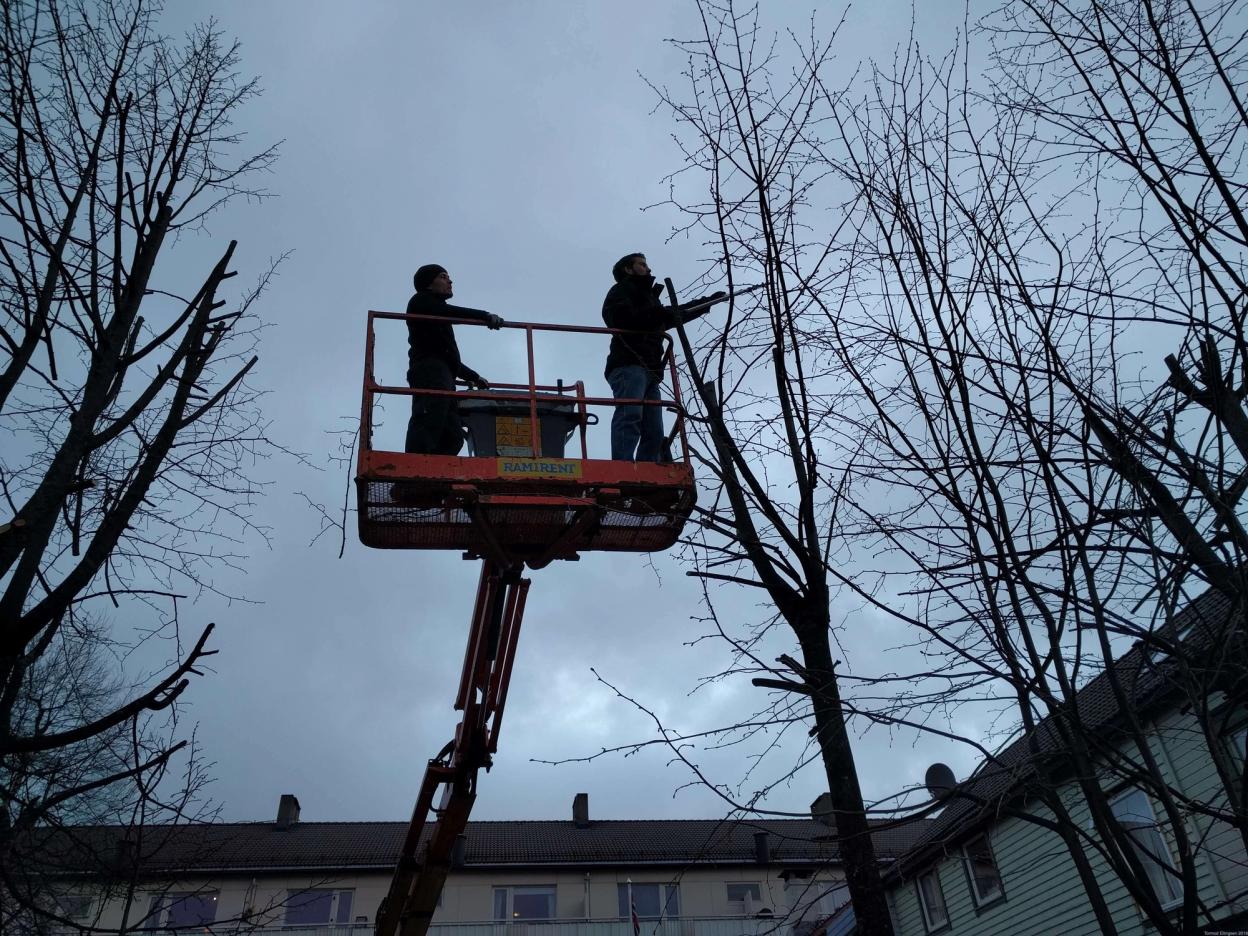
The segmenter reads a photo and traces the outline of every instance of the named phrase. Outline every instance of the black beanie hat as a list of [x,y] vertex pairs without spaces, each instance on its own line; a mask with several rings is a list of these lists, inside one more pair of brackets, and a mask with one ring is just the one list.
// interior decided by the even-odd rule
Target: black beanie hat
[[427,288],[438,275],[447,272],[444,267],[437,264],[427,264],[420,267],[414,275],[413,279],[414,287],[418,292]]
[[634,260],[645,255],[639,252],[635,252],[624,256],[615,263],[612,269],[613,276],[616,282],[623,282],[627,277],[631,275],[630,268]]

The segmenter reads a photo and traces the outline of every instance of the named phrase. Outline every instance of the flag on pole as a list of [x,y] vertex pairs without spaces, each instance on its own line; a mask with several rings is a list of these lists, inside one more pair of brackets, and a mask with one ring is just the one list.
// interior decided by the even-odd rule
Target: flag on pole
[[633,895],[631,877],[627,881],[628,900],[633,932],[633,936],[640,936],[640,921]]

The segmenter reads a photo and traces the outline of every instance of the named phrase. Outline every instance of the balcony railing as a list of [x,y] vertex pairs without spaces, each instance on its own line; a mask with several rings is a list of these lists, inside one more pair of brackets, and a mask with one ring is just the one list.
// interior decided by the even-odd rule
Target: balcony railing
[[[429,936],[634,936],[631,921],[618,919],[596,920],[565,920],[499,923],[492,922],[434,923],[428,930]],[[662,921],[642,920],[640,927],[640,936],[793,936],[793,923],[778,918],[738,917],[683,918]],[[281,926],[247,930],[247,932],[269,936],[371,936],[374,927],[370,924],[326,926]]]

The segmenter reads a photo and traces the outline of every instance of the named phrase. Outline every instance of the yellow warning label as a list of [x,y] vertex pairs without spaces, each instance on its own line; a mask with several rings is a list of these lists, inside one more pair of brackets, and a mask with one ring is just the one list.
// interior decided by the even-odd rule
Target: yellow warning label
[[[533,456],[533,448],[530,418],[525,416],[496,416],[495,421],[495,449],[497,454],[512,456]],[[540,419],[538,429],[540,434]]]
[[521,458],[513,458],[499,457],[498,462],[498,472],[500,476],[512,478],[519,477],[542,478],[578,479],[582,477],[582,464],[580,460],[571,459]]

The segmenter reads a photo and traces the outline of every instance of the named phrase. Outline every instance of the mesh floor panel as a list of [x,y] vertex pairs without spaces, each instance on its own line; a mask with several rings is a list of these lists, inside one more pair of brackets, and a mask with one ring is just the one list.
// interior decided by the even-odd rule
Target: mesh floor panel
[[[692,492],[679,488],[657,488],[629,498],[627,502],[598,506],[569,505],[563,498],[551,496],[548,503],[522,504],[479,503],[476,508],[501,547],[518,554],[539,555],[561,539],[586,511],[593,512],[584,528],[569,539],[558,555],[589,551],[624,551],[647,552],[667,549],[675,543],[693,505]],[[406,484],[397,486],[390,481],[358,479],[359,535],[365,545],[376,548],[449,549],[484,552],[489,546],[482,528],[462,506],[442,506],[443,493]]]

